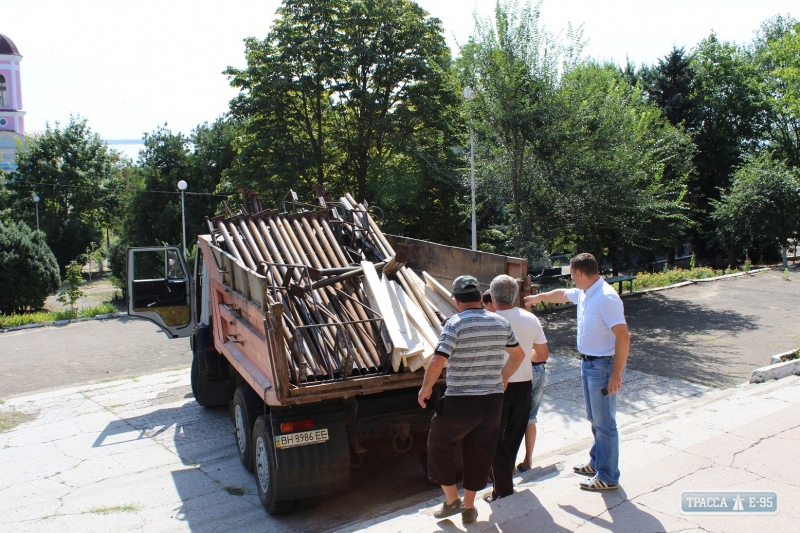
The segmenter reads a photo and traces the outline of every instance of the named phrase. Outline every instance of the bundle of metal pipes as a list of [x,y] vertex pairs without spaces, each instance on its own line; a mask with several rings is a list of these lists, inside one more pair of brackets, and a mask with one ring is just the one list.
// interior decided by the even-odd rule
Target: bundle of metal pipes
[[[322,190],[315,205],[300,203],[291,191],[284,204],[288,211],[264,210],[260,199],[253,191],[243,191],[243,201],[236,215],[225,205],[227,215],[207,219],[215,244],[223,248],[243,265],[267,278],[273,301],[283,303],[283,336],[290,359],[289,364],[291,379],[295,384],[391,371],[413,371],[426,364],[433,351],[442,322],[452,311],[440,302],[438,307],[426,298],[425,282],[403,265],[363,203],[356,203],[350,194],[334,203]],[[422,310],[402,329],[410,340],[417,331],[418,345],[408,346],[398,331],[397,317],[402,317],[408,306]],[[385,307],[388,295],[377,285],[379,271],[388,287],[389,277],[396,278],[403,291],[394,293],[394,308]]]

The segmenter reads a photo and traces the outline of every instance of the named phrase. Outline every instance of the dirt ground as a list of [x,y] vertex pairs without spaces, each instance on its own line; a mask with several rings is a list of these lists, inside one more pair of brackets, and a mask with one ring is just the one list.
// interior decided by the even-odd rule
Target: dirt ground
[[[632,337],[628,368],[716,387],[732,386],[747,381],[753,369],[770,364],[770,355],[800,347],[800,315],[797,310],[797,303],[800,298],[800,273],[795,270],[790,274],[790,281],[784,281],[779,271],[704,283],[624,299],[625,311]],[[575,349],[575,308],[555,314],[545,329],[550,350],[560,354],[577,353]]]
[[[109,280],[109,272],[106,270],[105,272],[93,273],[91,282],[88,281],[80,287],[84,294],[76,303],[76,309],[95,306],[105,302],[110,302],[115,305],[120,310],[124,310],[125,305],[122,300],[113,300],[115,294],[121,297],[121,291],[113,286]],[[44,308],[50,311],[59,311],[69,309],[70,305],[65,305],[57,300],[57,295],[51,295],[46,299]],[[84,278],[88,277],[84,270]],[[63,284],[60,289],[67,288]]]

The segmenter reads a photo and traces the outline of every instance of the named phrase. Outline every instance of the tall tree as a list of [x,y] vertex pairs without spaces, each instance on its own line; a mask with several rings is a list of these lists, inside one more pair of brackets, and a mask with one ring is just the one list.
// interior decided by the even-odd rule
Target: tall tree
[[785,264],[788,238],[797,238],[800,227],[800,177],[797,172],[789,169],[784,162],[768,153],[750,158],[735,172],[730,189],[723,192],[721,200],[712,203],[715,209],[712,216],[718,225],[718,236],[732,253],[728,260],[734,261],[749,252],[754,258],[763,257],[769,261],[774,255],[774,250],[782,249]]
[[[614,65],[603,65],[589,61],[574,69],[564,77],[559,96],[565,112],[558,126],[562,140],[545,170],[548,181],[554,184],[553,197],[561,199],[553,206],[562,220],[562,230],[578,248],[592,250],[600,260],[607,258],[615,271],[632,251],[657,249],[669,243],[686,227],[684,196],[686,179],[691,168],[692,147],[690,138],[680,129],[671,125],[656,106],[647,102]],[[674,175],[665,180],[665,170],[668,164],[672,166]]]
[[689,198],[693,206],[692,217],[696,222],[695,245],[701,250],[714,239],[714,222],[710,219],[711,201],[720,199],[720,190],[728,187],[733,173],[743,161],[746,154],[758,151],[767,117],[767,107],[756,66],[743,48],[734,44],[720,41],[713,34],[701,42],[692,52],[691,70],[694,74],[691,96],[695,110],[691,121],[687,123],[687,129],[693,136],[697,149],[694,159],[696,170],[689,183]]
[[673,126],[688,122],[692,122],[694,107],[692,91],[693,74],[691,70],[691,57],[687,56],[683,48],[673,47],[672,51],[666,57],[659,59],[657,65],[647,70],[643,77],[643,88],[649,96],[662,110],[665,116]]
[[518,254],[523,245],[522,204],[527,198],[524,189],[524,176],[536,151],[547,150],[548,127],[554,120],[553,96],[559,75],[558,71],[566,52],[568,59],[580,52],[580,36],[571,34],[570,48],[566,50],[539,23],[540,12],[538,3],[535,7],[527,4],[519,10],[515,2],[497,2],[493,19],[475,16],[475,34],[463,48],[458,63],[463,83],[473,89],[476,99],[470,104],[476,120],[476,127],[483,141],[498,148],[500,153],[495,165],[490,165],[493,179],[505,182],[513,208],[511,212],[515,226],[512,230],[513,252]]
[[[420,191],[459,190],[454,157],[440,157],[462,141],[458,109],[458,87],[449,73],[450,57],[439,19],[432,18],[414,2],[403,0],[336,0],[329,2],[286,0],[279,10],[278,19],[264,41],[246,39],[247,68],[226,70],[232,85],[241,91],[231,103],[231,114],[242,122],[243,130],[236,143],[239,154],[235,168],[227,174],[227,187],[253,187],[275,202],[291,187],[309,195],[312,183],[323,183],[336,192],[347,190],[370,202],[403,203],[392,191],[403,190],[388,180],[404,173],[412,177],[412,225],[421,225],[423,235],[437,224],[430,218],[436,211],[427,210]],[[447,207],[446,212],[454,211],[454,202],[440,194]]]
[[753,42],[751,52],[763,81],[762,85],[768,104],[768,118],[766,135],[771,149],[792,167],[800,168],[800,22],[789,17],[776,16],[764,23]]
[[24,215],[24,220],[34,227],[36,223],[32,199],[35,192],[40,197],[39,214],[41,228],[47,235],[47,241],[62,268],[86,249],[91,241],[100,242],[98,228],[109,226],[116,208],[118,183],[116,177],[121,166],[119,154],[109,149],[107,142],[91,131],[86,118],[72,117],[63,129],[57,122],[53,128],[48,124],[44,133],[38,136],[29,136],[16,158],[17,166],[6,187],[11,193],[7,199],[14,211]]
[[[658,60],[658,64],[651,68],[643,67],[641,77],[642,87],[650,100],[659,106],[667,120],[674,126],[681,128],[695,124],[697,105],[692,93],[693,87],[693,73],[691,67],[691,57],[686,54],[683,48],[673,47],[672,51],[664,58]],[[665,165],[663,178],[666,183],[683,180],[691,175],[692,167],[686,169],[684,157],[667,161]],[[669,266],[674,265],[676,248],[686,236],[680,233],[671,231],[672,241],[667,243]]]

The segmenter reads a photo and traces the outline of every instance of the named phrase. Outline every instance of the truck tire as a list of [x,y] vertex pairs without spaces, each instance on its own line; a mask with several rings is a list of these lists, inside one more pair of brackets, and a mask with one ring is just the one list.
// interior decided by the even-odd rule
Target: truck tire
[[236,444],[240,459],[244,467],[249,471],[253,472],[253,430],[255,421],[264,410],[264,403],[249,386],[245,384],[238,387],[235,392],[232,406],[232,410],[234,421]]
[[218,353],[214,347],[211,329],[202,324],[191,338],[191,344],[193,355],[191,367],[191,385],[193,394],[197,403],[204,407],[227,405],[230,399],[230,382],[227,361]]
[[194,397],[198,404],[204,407],[209,407],[225,405],[229,403],[229,391],[230,386],[228,380],[208,380],[203,378],[201,372],[201,367],[202,363],[200,360],[202,356],[194,352],[191,367],[191,386]]
[[256,484],[259,497],[262,504],[268,513],[273,514],[285,513],[293,509],[295,500],[276,501],[278,495],[277,486],[275,447],[269,421],[265,416],[259,416],[255,423],[253,431],[253,443]]

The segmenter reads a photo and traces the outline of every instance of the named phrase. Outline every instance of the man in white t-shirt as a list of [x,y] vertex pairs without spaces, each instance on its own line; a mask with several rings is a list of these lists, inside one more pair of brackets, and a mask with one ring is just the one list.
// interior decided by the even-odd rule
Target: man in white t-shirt
[[[488,502],[514,494],[512,477],[518,451],[529,424],[532,403],[533,369],[531,362],[524,362],[510,378],[504,394],[503,404],[498,442],[492,465],[493,489],[492,493],[484,495],[484,499]],[[518,286],[515,279],[507,275],[499,275],[492,282],[490,288],[495,313],[506,319],[517,337],[519,344],[529,360],[537,354],[534,348],[538,346],[538,354],[545,354],[542,363],[547,356],[546,339],[538,318],[529,312],[514,306],[518,293]]]
[[593,491],[618,489],[619,480],[619,436],[616,421],[617,392],[622,389],[624,371],[629,353],[630,336],[625,319],[623,303],[615,290],[600,277],[596,259],[589,253],[580,253],[570,260],[570,272],[576,288],[555,290],[525,298],[526,305],[534,306],[540,302],[564,303],[571,302],[577,305],[577,347],[582,359],[581,374],[587,420],[591,422],[594,441],[590,451],[590,462],[572,467],[576,473],[592,477],[580,482],[580,489]]

